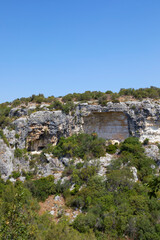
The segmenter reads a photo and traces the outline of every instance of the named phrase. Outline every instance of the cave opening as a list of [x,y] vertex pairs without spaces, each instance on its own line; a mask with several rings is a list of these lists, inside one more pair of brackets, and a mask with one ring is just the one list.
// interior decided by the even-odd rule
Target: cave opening
[[33,140],[28,142],[28,151],[40,151],[44,149],[47,145],[47,144],[51,143],[50,137],[49,134],[41,134],[38,139]]

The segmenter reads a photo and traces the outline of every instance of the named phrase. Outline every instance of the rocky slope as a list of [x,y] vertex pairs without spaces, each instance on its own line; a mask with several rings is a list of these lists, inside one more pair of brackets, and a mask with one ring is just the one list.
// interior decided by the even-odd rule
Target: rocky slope
[[[56,145],[58,140],[62,136],[66,137],[73,134],[82,132],[91,133],[96,132],[99,137],[103,137],[107,140],[116,140],[121,141],[130,136],[134,136],[139,137],[142,142],[147,138],[151,144],[149,148],[146,149],[146,153],[157,161],[159,161],[159,150],[155,143],[160,143],[160,101],[145,100],[143,101],[132,101],[117,103],[108,102],[106,106],[95,105],[86,103],[77,104],[75,110],[66,114],[60,110],[49,110],[47,104],[43,104],[39,111],[35,111],[36,107],[32,105],[17,107],[10,110],[9,116],[12,120],[11,125],[3,128],[3,136],[0,140],[0,172],[3,178],[7,178],[14,171],[29,171],[31,168],[31,160],[33,163],[33,154],[39,154],[42,149],[48,144]],[[37,165],[39,171],[43,174],[41,175],[50,174],[54,171],[59,171],[63,169],[65,165],[65,161],[54,158],[50,155],[46,155],[41,164]],[[25,149],[28,150],[19,156],[15,154],[15,149]],[[4,136],[7,140],[8,144],[5,143]]]

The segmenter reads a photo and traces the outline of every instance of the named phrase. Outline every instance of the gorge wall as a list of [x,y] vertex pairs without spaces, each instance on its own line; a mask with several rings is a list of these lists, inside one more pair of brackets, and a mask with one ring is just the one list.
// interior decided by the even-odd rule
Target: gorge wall
[[24,167],[28,169],[30,164],[24,159],[15,158],[14,153],[14,149],[27,149],[28,152],[39,151],[43,149],[49,143],[53,145],[57,144],[58,139],[62,136],[66,137],[76,133],[84,132],[89,133],[97,132],[98,136],[106,139],[107,140],[117,140],[121,141],[130,136],[134,136],[139,137],[141,141],[148,138],[150,143],[160,142],[160,102],[156,101],[146,100],[144,101],[135,101],[116,103],[109,102],[106,106],[83,104],[78,104],[74,112],[67,114],[67,115],[61,111],[49,110],[47,108],[42,111],[38,111],[30,114],[27,107],[11,109],[10,114],[10,118],[14,120],[12,122],[13,130],[8,127],[3,129],[3,133],[7,139],[9,144],[8,147],[1,138],[0,157],[0,170],[1,174],[7,176],[14,170]]

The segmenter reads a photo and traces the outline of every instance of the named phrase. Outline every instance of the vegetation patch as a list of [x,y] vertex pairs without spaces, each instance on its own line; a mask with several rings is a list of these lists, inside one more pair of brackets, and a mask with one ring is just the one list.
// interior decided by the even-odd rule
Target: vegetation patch
[[3,130],[0,130],[0,138],[2,138],[5,144],[9,147],[9,143],[6,137],[3,132]]
[[98,138],[97,134],[93,134],[91,135],[83,133],[79,134],[75,134],[70,137],[66,138],[62,137],[59,141],[56,147],[55,147],[53,151],[53,155],[59,157],[68,157],[70,158],[74,157],[78,157],[84,159],[98,158],[105,155],[106,151],[105,142],[105,140],[101,138]]
[[27,152],[27,150],[25,149],[20,149],[18,148],[14,150],[14,156],[18,158],[20,158],[24,157],[24,156]]

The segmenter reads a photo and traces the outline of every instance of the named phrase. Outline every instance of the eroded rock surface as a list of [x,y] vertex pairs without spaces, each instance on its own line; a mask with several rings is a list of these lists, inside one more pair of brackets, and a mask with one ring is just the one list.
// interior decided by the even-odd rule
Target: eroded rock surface
[[[96,132],[99,137],[103,137],[107,140],[116,140],[121,141],[130,136],[134,136],[139,137],[142,142],[148,137],[150,143],[160,143],[160,102],[156,102],[152,100],[145,100],[143,101],[132,101],[117,103],[108,102],[108,104],[103,107],[99,105],[90,105],[86,103],[78,104],[74,112],[66,114],[61,111],[53,111],[46,110],[48,105],[43,106],[43,110],[32,113],[30,112],[35,110],[36,106],[20,107],[11,109],[10,114],[11,119],[15,117],[17,119],[12,122],[13,129],[5,128],[3,132],[7,139],[9,144],[9,148],[0,138],[1,144],[0,149],[0,171],[2,175],[7,176],[14,170],[25,168],[26,172],[29,168],[30,156],[28,161],[25,158],[15,159],[14,154],[15,148],[22,149],[26,148],[28,152],[40,152],[47,144],[56,145],[61,136],[67,137],[73,134],[82,132],[91,133]],[[48,162],[43,165],[39,165],[39,170],[45,175],[51,173],[53,168],[58,170],[62,169],[65,164],[63,161],[54,159],[50,156],[47,156]],[[151,146],[151,150],[146,148],[146,153],[157,161],[159,161],[158,149]],[[152,152],[155,153],[153,157]]]
[[160,148],[159,150],[158,146],[154,145],[149,145],[145,147],[145,153],[148,157],[152,158],[156,161],[158,161],[156,162],[160,161]]
[[6,179],[6,177],[7,177],[12,173],[13,169],[13,162],[14,154],[13,150],[6,145],[2,139],[0,139],[0,171],[2,178]]

